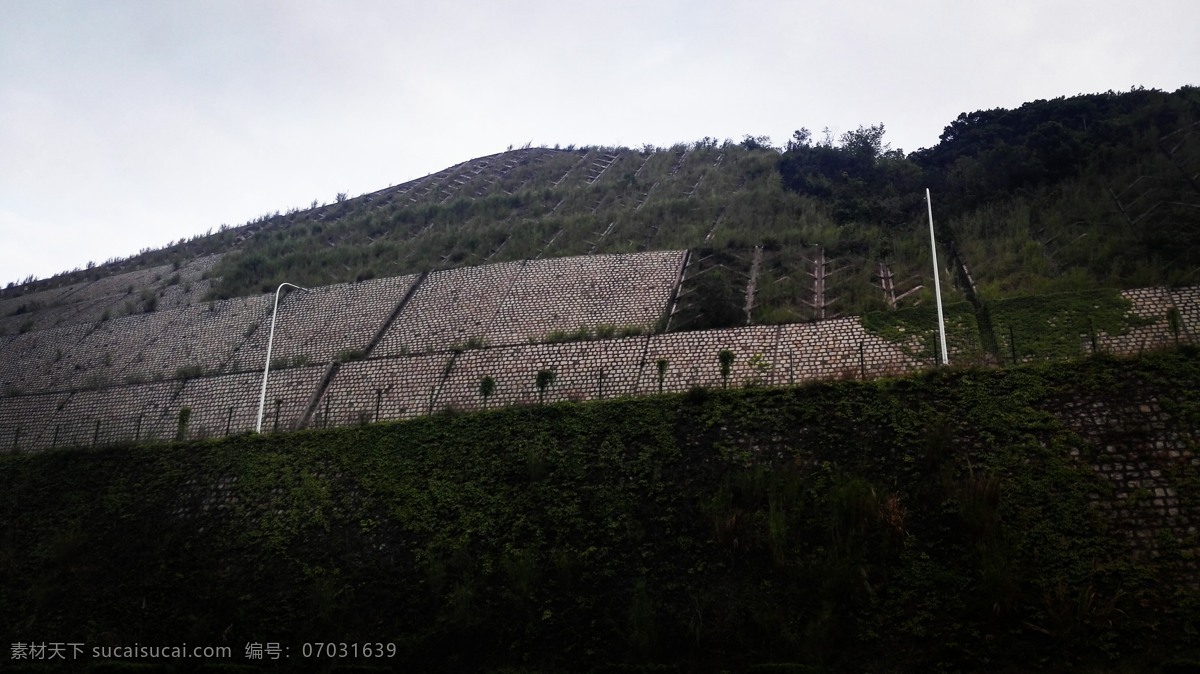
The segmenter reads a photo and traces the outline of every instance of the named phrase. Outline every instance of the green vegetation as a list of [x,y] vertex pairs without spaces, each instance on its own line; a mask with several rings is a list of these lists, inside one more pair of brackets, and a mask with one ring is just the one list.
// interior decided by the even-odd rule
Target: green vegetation
[[544,404],[544,398],[547,388],[556,380],[556,374],[553,370],[542,369],[537,372],[535,380],[536,386],[538,390],[539,404]]
[[486,375],[480,380],[480,394],[483,401],[483,407],[487,409],[488,400],[494,393],[496,389],[496,383],[493,377]]
[[718,359],[719,367],[722,379],[722,388],[726,388],[732,365],[735,359],[735,353],[728,349],[721,349],[718,354]]
[[[978,314],[969,302],[950,303],[944,307],[948,346],[957,362],[1022,362],[1034,360],[1059,360],[1077,358],[1095,351],[1097,338],[1103,334],[1113,336],[1126,334],[1129,329],[1145,325],[1149,322],[1129,313],[1130,303],[1114,289],[1096,290],[1029,297],[1016,297],[988,302],[985,306],[997,348],[991,355],[984,347],[987,337],[977,318]],[[862,317],[864,327],[869,331],[902,346],[910,355],[923,360],[934,361],[938,345],[936,306],[931,303],[892,311],[872,312]]]
[[641,335],[646,331],[642,326],[630,325],[619,327],[601,323],[593,328],[582,326],[573,331],[554,330],[548,333],[541,339],[535,343],[557,343],[629,337]]
[[[1152,398],[1171,408],[1164,434],[1184,433],[1200,416],[1200,355],[1188,350],[1122,361],[1103,358],[998,371],[943,370],[903,380],[837,383],[793,389],[720,390],[640,399],[502,409],[335,430],[2,457],[0,621],[16,639],[36,640],[62,634],[91,645],[244,643],[269,640],[396,643],[396,658],[363,664],[413,671],[981,671],[1160,671],[1196,660],[1200,597],[1187,583],[1197,542],[1159,530],[1157,555],[1131,555],[1129,540],[1091,499],[1113,497],[1112,484],[1071,458],[1132,437],[1133,427],[1112,430],[1122,440],[1086,439],[1070,430],[1075,420],[1063,403],[1083,399],[1121,409]],[[1196,467],[1153,464],[1176,475],[1181,510],[1199,508]],[[292,658],[286,672],[313,666]]]

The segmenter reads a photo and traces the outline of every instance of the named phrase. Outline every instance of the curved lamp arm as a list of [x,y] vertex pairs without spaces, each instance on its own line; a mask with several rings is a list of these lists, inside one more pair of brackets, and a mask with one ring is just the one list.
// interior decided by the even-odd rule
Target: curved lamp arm
[[273,337],[275,326],[280,293],[284,286],[289,286],[305,292],[310,292],[310,290],[293,284],[284,282],[280,284],[276,291],[275,296],[268,346],[261,389],[260,400],[256,428],[256,433],[261,433],[261,428],[262,424],[270,363],[273,344]]

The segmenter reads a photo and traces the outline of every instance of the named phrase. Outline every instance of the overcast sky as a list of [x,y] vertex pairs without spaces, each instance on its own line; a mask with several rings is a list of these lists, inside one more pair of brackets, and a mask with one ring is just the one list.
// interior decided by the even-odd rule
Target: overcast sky
[[1088,1],[1022,0],[719,2],[312,1],[0,0],[0,284],[102,261],[280,210],[383,189],[513,145],[621,144],[635,146],[768,134],[780,146],[796,128],[845,130],[883,122],[892,147],[910,151],[935,144],[943,127],[961,112],[1018,105],[1029,100],[1142,86],[1167,90],[1200,83],[1200,3],[1193,0]]

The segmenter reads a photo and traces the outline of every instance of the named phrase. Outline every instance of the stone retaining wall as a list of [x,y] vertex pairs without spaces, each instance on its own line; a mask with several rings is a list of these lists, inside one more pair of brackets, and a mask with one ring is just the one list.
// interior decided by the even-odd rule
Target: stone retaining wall
[[[178,411],[185,406],[192,409],[186,432],[189,438],[217,437],[254,430],[257,421],[262,379],[262,372],[247,372],[188,380],[173,401],[167,415],[161,422],[163,427],[173,433],[178,421]],[[324,372],[324,366],[311,366],[274,371],[270,374],[263,416],[263,432],[290,430],[297,425]]]
[[[293,290],[280,299],[271,354],[272,361],[281,360],[302,363],[327,363],[350,351],[364,352],[371,339],[387,320],[418,277],[411,275],[352,283],[347,283],[314,288],[307,292]],[[274,294],[267,295],[266,314],[250,338],[239,350],[232,363],[232,371],[263,368],[270,338],[271,316]]]
[[[1071,456],[1078,464],[1090,468],[1108,488],[1090,495],[1094,504],[1120,534],[1126,537],[1137,555],[1157,555],[1163,546],[1189,540],[1194,542],[1200,530],[1200,505],[1188,505],[1179,498],[1180,481],[1200,471],[1200,460],[1190,439],[1166,430],[1182,425],[1168,410],[1175,409],[1174,401],[1161,400],[1145,391],[1129,391],[1128,402],[1113,404],[1113,397],[1077,396],[1058,402],[1054,412],[1059,421],[1088,441],[1088,447],[1071,449]],[[1200,561],[1192,559],[1187,570],[1194,587],[1200,577]]]
[[443,353],[378,359],[346,363],[341,366],[315,409],[310,425],[316,427],[340,426],[412,417],[427,414],[447,369],[454,358],[454,354]]
[[489,407],[538,403],[537,375],[540,370],[554,372],[554,380],[544,391],[544,402],[606,399],[635,393],[646,340],[645,336],[621,339],[550,344],[528,344],[468,351],[459,355],[437,398],[436,409],[476,409],[484,406],[480,390],[482,379],[488,375],[495,381],[495,391],[486,402]]
[[22,443],[22,449],[42,449],[57,446],[100,446],[121,442],[146,441],[160,441],[174,439],[173,427],[167,428],[163,420],[170,415],[171,402],[180,387],[180,382],[163,382],[145,385],[121,386],[99,391],[83,391],[71,394],[59,410],[45,425],[41,433],[28,438],[29,445]]
[[528,261],[510,288],[485,338],[487,344],[497,346],[540,341],[554,331],[572,332],[580,328],[594,329],[601,325],[616,328],[636,328],[650,333],[665,312],[684,257],[682,250],[646,253],[571,257]]
[[510,262],[482,266],[432,272],[427,276],[396,320],[391,325],[372,355],[385,357],[446,351],[473,338],[482,339],[495,317],[500,305],[524,263]]

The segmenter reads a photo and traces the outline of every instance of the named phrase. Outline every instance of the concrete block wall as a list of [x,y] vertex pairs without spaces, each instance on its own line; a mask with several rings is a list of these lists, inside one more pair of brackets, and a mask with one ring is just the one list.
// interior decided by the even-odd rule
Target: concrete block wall
[[495,346],[541,341],[552,331],[572,332],[581,327],[592,329],[603,324],[618,327],[635,326],[647,332],[651,331],[665,312],[684,257],[682,250],[634,254],[586,256],[528,261],[511,287],[485,337],[487,344]]
[[[226,434],[226,430],[233,434],[254,430],[257,420],[262,378],[261,371],[195,378],[188,380],[174,399],[160,424],[173,435],[177,425],[179,410],[186,406],[192,409],[187,429],[188,438],[218,437]],[[324,373],[323,365],[276,370],[270,373],[263,419],[263,432],[274,430],[278,410],[279,430],[291,430],[302,416]],[[276,399],[282,400],[282,405],[276,406]]]
[[[1153,349],[1165,347],[1173,343],[1173,338],[1169,330],[1166,317],[1169,309],[1173,303],[1172,294],[1167,288],[1156,287],[1121,291],[1122,296],[1131,301],[1130,313],[1143,318],[1154,319],[1154,324],[1132,328],[1124,335],[1111,336],[1102,333],[1097,336],[1097,346],[1101,351],[1120,354],[1134,354]],[[1080,352],[1087,353],[1090,349],[1090,344],[1083,344]],[[1088,342],[1091,337],[1083,336],[1081,342]]]
[[[41,308],[29,309],[18,314],[0,315],[0,334],[13,335],[34,330],[46,330],[80,323],[95,322],[112,304],[111,298],[102,301],[98,307],[92,306],[98,302],[67,303],[62,301],[51,305],[17,305],[27,307],[36,306]],[[90,321],[86,319],[94,315],[96,319]]]
[[273,298],[269,294],[214,302],[170,312],[161,312],[170,321],[162,332],[143,346],[138,355],[123,368],[120,375],[126,379],[152,380],[175,378],[180,368],[198,368],[204,373],[219,373],[232,361],[239,348],[266,318]]
[[86,283],[76,283],[71,285],[32,292],[16,296],[0,299],[0,317],[7,317],[15,314],[19,311],[23,314],[35,312],[38,308],[51,307],[62,303],[62,298],[83,287]]
[[455,357],[451,352],[373,359],[342,364],[315,409],[309,425],[313,427],[344,426],[373,421],[407,418],[428,414],[431,407],[431,397],[435,398],[447,368]]
[[[418,276],[410,275],[314,288],[307,292],[293,291],[281,299],[277,313],[274,341],[271,351],[272,360],[298,358],[311,363],[328,363],[347,351],[364,351],[373,337],[391,316]],[[263,366],[270,337],[271,305],[267,305],[266,314],[258,327],[233,359],[233,370],[259,369]],[[273,306],[274,293],[268,296]]]
[[681,392],[697,386],[715,388],[723,386],[718,357],[721,350],[728,349],[734,353],[735,359],[731,366],[728,387],[740,387],[756,382],[764,385],[769,383],[770,370],[761,371],[751,367],[751,358],[760,354],[765,362],[776,363],[775,352],[779,330],[778,326],[750,326],[741,328],[664,334],[651,337],[646,352],[646,365],[641,374],[638,390],[642,394],[650,394],[658,391],[657,361],[665,358],[668,362],[663,382],[663,392]]
[[445,351],[474,337],[483,337],[489,328],[508,290],[524,264],[520,262],[508,262],[482,266],[432,272],[427,276],[376,348],[373,355],[385,357]]
[[894,376],[931,367],[933,361],[914,358],[902,347],[868,332],[857,317],[853,317],[803,324],[780,325],[779,339],[771,364],[771,384],[778,386],[803,383],[809,381],[843,378],[874,378],[884,376]]
[[121,373],[151,344],[161,336],[175,319],[174,312],[152,312],[117,318],[102,322],[69,348],[50,366],[50,388],[58,390],[69,390],[122,383],[119,378]]
[[[1071,449],[1071,455],[1078,464],[1088,467],[1111,488],[1111,494],[1092,494],[1093,505],[1110,521],[1113,529],[1126,537],[1137,555],[1151,556],[1157,553],[1162,542],[1161,534],[1168,533],[1177,540],[1194,542],[1200,529],[1200,506],[1180,499],[1179,490],[1186,476],[1200,474],[1200,457],[1187,437],[1162,430],[1178,427],[1180,422],[1168,410],[1176,407],[1146,392],[1131,397],[1130,402],[1114,404],[1111,398],[1079,395],[1057,402],[1054,412],[1059,421],[1088,441],[1088,447]],[[1200,572],[1200,554],[1190,561],[1190,573],[1193,583]],[[1200,545],[1194,546],[1194,552],[1200,553]]]
[[74,303],[113,297],[122,297],[130,294],[130,287],[135,294],[146,288],[151,288],[157,282],[169,277],[177,271],[170,265],[161,265],[155,267],[104,277],[87,284],[64,298]]
[[545,392],[545,402],[568,400],[576,401],[614,398],[635,394],[647,337],[633,337],[623,339],[549,344],[527,344],[467,351],[459,355],[437,398],[435,409],[477,409],[483,405],[479,387],[484,376],[491,376],[495,382],[495,391],[486,404],[490,407],[538,403],[539,396],[536,379],[539,370],[554,371],[555,379]]
[[6,397],[0,397],[0,453],[46,448],[49,438],[43,441],[48,425],[69,397],[69,393],[44,393],[40,394]]
[[75,392],[69,396],[56,414],[43,420],[42,431],[35,437],[30,438],[31,444],[21,446],[21,451],[47,448],[55,446],[100,446],[121,442],[171,440],[174,436],[174,426],[167,427],[163,420],[169,415],[172,400],[180,388],[180,382],[162,382],[149,384],[115,387],[103,390]]
[[1181,321],[1181,328],[1180,341],[1186,340],[1195,343],[1200,342],[1200,285],[1191,287],[1172,289],[1170,293],[1172,303],[1179,310]]
[[77,325],[60,328],[35,331],[14,336],[1,345],[3,349],[0,353],[0,394],[17,392],[32,393],[51,390],[51,369],[90,332],[90,326]]

